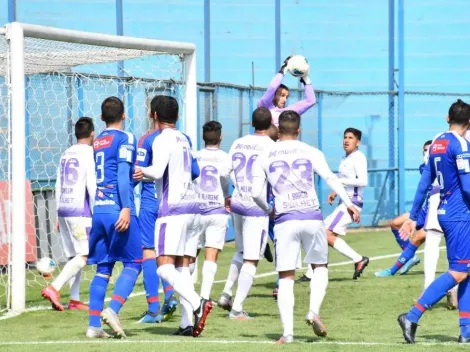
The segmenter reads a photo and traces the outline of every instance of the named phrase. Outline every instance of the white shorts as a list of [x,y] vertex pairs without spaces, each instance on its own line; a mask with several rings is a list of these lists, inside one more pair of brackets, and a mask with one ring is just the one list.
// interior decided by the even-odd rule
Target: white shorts
[[220,214],[214,214],[210,215],[201,215],[200,222],[200,227],[199,248],[215,248],[221,251],[224,247],[226,234],[228,229],[228,215]]
[[276,271],[280,272],[285,271],[295,270],[298,263],[298,259],[301,254],[301,245],[305,252],[304,264],[327,264],[328,260],[328,247],[327,238],[323,221],[319,220],[291,220],[274,225],[275,245]]
[[268,233],[268,228],[269,220],[268,216],[264,217],[243,216],[232,212],[232,217],[235,234],[236,251],[243,254],[243,259],[248,260],[259,260],[263,255],[267,243]]
[[190,221],[194,218],[194,214],[186,214],[182,215],[177,215],[157,218],[155,228],[155,251],[157,257],[164,255],[167,256],[183,256],[185,251],[185,247],[187,232],[187,228]]
[[200,239],[201,230],[200,229],[200,221],[201,217],[200,214],[195,214],[191,216],[188,222],[187,228],[185,245],[184,254],[185,256],[189,256],[195,258],[197,255],[198,246]]
[[[353,221],[347,210],[347,208],[344,203],[339,204],[333,212],[333,213],[328,216],[324,221],[325,228],[338,235],[342,235],[342,236],[346,235],[347,229],[348,227]],[[360,213],[363,209],[354,205]]]
[[437,211],[439,206],[440,200],[440,195],[441,194],[437,193],[430,196],[428,203],[428,209],[425,221],[424,228],[425,231],[431,230],[435,230],[441,232],[443,232],[440,225],[438,221],[438,216]]
[[88,240],[92,222],[91,217],[58,217],[60,234],[61,234],[64,251],[67,258],[76,257],[74,256],[81,255],[86,256],[89,252],[89,245]]

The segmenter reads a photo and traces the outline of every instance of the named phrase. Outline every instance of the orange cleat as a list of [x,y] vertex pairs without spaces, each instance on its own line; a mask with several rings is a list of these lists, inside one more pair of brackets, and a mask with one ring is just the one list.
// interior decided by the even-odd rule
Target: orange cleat
[[68,305],[68,310],[75,310],[88,311],[89,309],[88,305],[85,304],[79,301],[74,300],[70,300],[69,304]]
[[41,291],[41,293],[43,297],[51,302],[54,309],[58,311],[64,311],[64,307],[61,305],[60,300],[60,293],[51,285],[48,286]]

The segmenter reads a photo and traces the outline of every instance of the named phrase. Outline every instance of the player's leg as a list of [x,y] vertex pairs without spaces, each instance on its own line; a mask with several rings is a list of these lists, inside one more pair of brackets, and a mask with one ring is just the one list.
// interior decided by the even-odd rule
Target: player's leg
[[[274,259],[273,256],[272,252],[270,248],[269,242],[267,242],[266,247],[264,253],[264,257],[267,261],[272,263]],[[271,218],[269,222],[268,234],[272,241],[274,242],[274,234],[273,230],[274,226],[274,222]]]
[[269,218],[264,216],[262,217],[243,217],[243,264],[240,270],[240,274],[238,280],[238,286],[232,308],[229,315],[229,319],[244,320],[250,319],[249,315],[243,311],[243,305],[253,284],[256,273],[258,263],[264,250],[267,240],[268,235],[267,234]]
[[460,332],[459,341],[461,343],[470,343],[470,278],[468,275],[467,278],[459,284],[458,289],[458,295],[459,317]]
[[440,252],[439,248],[443,233],[435,230],[428,230],[426,233],[426,239],[424,249],[424,290],[434,281]]
[[238,279],[243,262],[243,217],[238,214],[232,213],[232,221],[234,229],[236,249],[230,265],[227,279],[222,293],[218,301],[218,306],[230,312],[233,304],[232,295],[233,297],[233,288]]
[[409,213],[407,212],[398,216],[392,220],[391,220],[390,224],[390,228],[394,236],[397,243],[400,247],[403,251],[404,250],[409,242],[408,240],[402,240],[400,237],[399,230],[405,221],[409,219]]

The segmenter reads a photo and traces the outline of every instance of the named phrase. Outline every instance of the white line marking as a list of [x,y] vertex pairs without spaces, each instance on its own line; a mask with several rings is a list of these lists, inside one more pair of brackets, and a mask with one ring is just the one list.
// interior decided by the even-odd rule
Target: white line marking
[[[370,261],[376,261],[384,259],[394,258],[400,256],[401,252],[399,253],[391,254],[373,257],[369,257]],[[26,308],[25,313],[44,310],[48,310],[53,309],[49,306],[38,306],[34,307]],[[327,266],[329,267],[335,267],[348,265],[353,264],[353,261],[344,261],[342,262],[332,263]],[[268,272],[256,275],[255,278],[262,278],[277,275],[277,271]],[[0,317],[0,321],[18,316],[20,314],[12,312],[9,312],[4,315]],[[141,296],[146,295],[145,291],[141,291],[139,292],[131,293],[129,298]],[[213,282],[214,284],[225,283],[227,280],[218,280]],[[105,299],[105,303],[112,299],[109,297]],[[446,248],[444,245],[438,248],[441,250]],[[420,250],[415,253],[423,253],[425,250]],[[159,293],[163,293],[163,289],[159,289]]]

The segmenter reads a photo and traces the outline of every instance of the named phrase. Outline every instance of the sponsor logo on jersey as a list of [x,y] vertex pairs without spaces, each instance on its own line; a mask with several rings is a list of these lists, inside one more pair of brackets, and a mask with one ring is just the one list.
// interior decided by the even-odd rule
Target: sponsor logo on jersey
[[114,138],[114,135],[109,135],[102,137],[95,140],[93,146],[94,146],[94,150],[98,150],[110,147]]
[[449,140],[437,140],[432,144],[431,149],[431,154],[442,154],[446,153],[449,142]]

